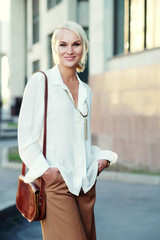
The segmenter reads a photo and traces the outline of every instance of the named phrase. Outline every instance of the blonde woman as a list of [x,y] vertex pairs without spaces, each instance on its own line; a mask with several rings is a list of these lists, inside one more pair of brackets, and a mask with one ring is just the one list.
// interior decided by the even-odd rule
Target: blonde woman
[[44,71],[48,78],[48,102],[47,125],[47,155],[45,159],[42,153],[43,131],[44,105],[44,76],[40,73],[35,73],[30,79],[25,89],[24,96],[19,117],[18,134],[19,151],[22,159],[28,167],[29,170],[25,177],[25,182],[38,181],[41,176],[45,182],[45,190],[47,198],[46,215],[46,219],[41,222],[43,236],[43,240],[95,240],[96,236],[94,216],[95,192],[95,184],[97,176],[103,169],[116,162],[117,158],[117,154],[108,150],[102,150],[95,146],[91,146],[90,120],[92,95],[90,88],[78,78],[77,72],[81,72],[84,70],[88,48],[88,41],[85,33],[81,26],[74,22],[69,21],[63,23],[56,28],[52,37],[52,49],[55,66],[51,69]]

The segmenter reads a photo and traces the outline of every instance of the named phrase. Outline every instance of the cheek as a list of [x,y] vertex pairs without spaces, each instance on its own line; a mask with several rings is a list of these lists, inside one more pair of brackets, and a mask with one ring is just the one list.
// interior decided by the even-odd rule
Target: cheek
[[66,51],[62,48],[58,48],[57,50],[57,54],[60,56],[64,54],[65,52]]
[[82,56],[83,52],[83,48],[79,48],[78,50],[77,48],[77,54],[80,56]]

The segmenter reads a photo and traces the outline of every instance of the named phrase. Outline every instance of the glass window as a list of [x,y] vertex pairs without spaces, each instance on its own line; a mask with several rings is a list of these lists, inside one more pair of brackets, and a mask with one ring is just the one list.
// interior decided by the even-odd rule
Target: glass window
[[62,2],[62,0],[47,0],[47,8],[50,9],[54,7],[58,4]]
[[146,42],[146,46],[148,49],[156,47],[160,47],[160,13],[159,15],[160,9],[160,1],[158,0],[147,0],[147,23]]
[[131,3],[130,9],[131,13],[130,18],[130,52],[135,52],[142,51],[144,48],[144,0],[132,0]]
[[[83,72],[79,73],[78,74],[80,78],[83,82],[88,83],[89,68],[89,56],[87,53],[87,60],[85,68]],[[89,38],[89,31],[88,27],[83,27],[84,30],[86,34],[87,38]]]
[[124,8],[125,6],[124,17],[124,52],[127,53],[128,53],[130,45],[129,46],[130,42],[130,23],[129,25],[130,21],[130,8],[129,1],[127,0],[125,0],[125,4]]
[[124,51],[124,1],[120,0],[116,0],[115,2],[114,23],[115,28],[114,35],[114,54],[122,54]]
[[37,60],[33,62],[32,71],[33,73],[39,71],[40,69],[40,62],[41,61]]
[[49,35],[48,36],[48,67],[51,68],[53,67],[53,62],[52,51],[51,42],[52,34],[51,34]]
[[[149,49],[157,47],[160,47],[160,35],[159,31],[160,27],[160,0],[124,0],[124,11],[122,5],[122,0],[115,0],[115,15],[114,19],[115,23],[114,46],[114,54],[126,53],[131,52],[137,52],[142,51],[145,49]],[[124,47],[122,43],[123,41],[122,34],[124,31]],[[122,14],[124,17],[124,24],[123,21]]]
[[32,31],[33,37],[33,44],[38,42],[39,40],[39,0],[33,0],[32,3],[33,19],[33,26],[32,30],[34,31]]

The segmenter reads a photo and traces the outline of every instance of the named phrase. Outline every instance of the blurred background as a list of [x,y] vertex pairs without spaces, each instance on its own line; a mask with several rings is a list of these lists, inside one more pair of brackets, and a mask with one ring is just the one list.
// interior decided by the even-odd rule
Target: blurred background
[[82,25],[89,39],[90,47],[87,66],[84,73],[80,76],[83,81],[89,84],[93,92],[92,121],[92,128],[93,144],[96,144],[105,149],[107,148],[117,152],[119,156],[119,161],[115,169],[131,169],[143,171],[160,172],[160,163],[159,159],[160,151],[160,30],[160,0],[154,0],[43,0],[0,0],[0,101],[1,105],[0,124],[1,133],[5,130],[7,122],[14,122],[16,127],[24,89],[29,77],[36,71],[46,69],[52,67],[51,37],[56,25],[66,20],[72,20],[77,22]]
[[119,159],[117,163],[105,171],[98,177],[97,186],[97,197],[95,209],[97,235],[99,240],[123,240],[127,239],[134,240],[160,240],[160,223],[160,163],[159,159],[160,153],[160,13],[160,0],[21,0],[0,0],[0,181],[4,184],[0,184],[0,220],[0,239],[11,240],[42,239],[39,221],[31,224],[22,218],[16,209],[15,204],[18,177],[21,171],[21,160],[18,153],[17,142],[17,125],[19,112],[23,96],[24,89],[31,75],[36,71],[52,68],[51,37],[57,24],[67,20],[73,20],[82,25],[89,39],[90,47],[86,69],[79,77],[90,86],[93,92],[92,115],[91,123],[92,133],[92,142],[103,149],[109,149],[118,153]]

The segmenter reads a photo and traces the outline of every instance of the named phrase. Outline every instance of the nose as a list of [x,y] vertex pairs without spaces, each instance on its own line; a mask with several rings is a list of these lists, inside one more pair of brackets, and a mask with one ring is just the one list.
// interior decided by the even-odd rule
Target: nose
[[67,50],[67,54],[71,55],[72,53],[73,55],[73,51],[72,46],[68,46]]

